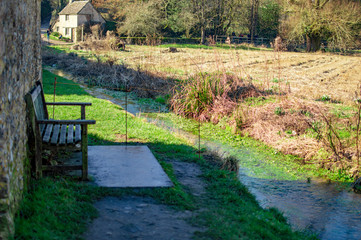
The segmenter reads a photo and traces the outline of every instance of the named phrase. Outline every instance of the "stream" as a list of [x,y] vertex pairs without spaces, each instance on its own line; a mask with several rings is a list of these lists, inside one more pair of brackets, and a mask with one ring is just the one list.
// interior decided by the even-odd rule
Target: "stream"
[[[356,194],[337,183],[328,183],[316,180],[308,181],[306,177],[295,180],[283,177],[288,174],[278,169],[274,170],[269,168],[269,165],[265,164],[263,160],[265,156],[261,154],[254,149],[246,148],[242,146],[236,147],[229,146],[215,141],[210,141],[202,139],[201,142],[204,147],[222,156],[226,153],[235,157],[239,160],[240,165],[239,174],[239,179],[249,190],[256,198],[263,208],[275,207],[282,212],[294,229],[302,231],[306,230],[317,234],[320,239],[328,240],[349,239],[361,239],[361,194]],[[156,107],[149,105],[139,103],[137,99],[130,94],[128,97],[127,110],[131,114],[139,116],[143,113],[150,113],[167,112],[166,107]],[[93,88],[89,89],[84,87],[87,92],[99,98],[108,100],[125,108],[125,93],[106,90],[99,88]],[[145,118],[149,122],[166,129],[183,137],[194,144],[198,144],[198,136],[182,130],[177,127],[156,118]],[[250,168],[250,160],[252,163],[252,168]]]

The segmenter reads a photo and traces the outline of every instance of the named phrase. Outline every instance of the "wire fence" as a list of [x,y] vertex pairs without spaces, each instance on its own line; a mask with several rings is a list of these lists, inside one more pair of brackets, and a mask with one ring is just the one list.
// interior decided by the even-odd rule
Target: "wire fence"
[[[201,42],[201,38],[183,38],[161,37],[119,37],[128,44],[144,45],[171,44],[198,44]],[[209,43],[213,42],[219,44],[228,44],[226,43],[235,44],[241,44],[243,43],[259,45],[265,45],[270,46],[270,39],[268,38],[258,37],[251,39],[251,37],[245,36],[227,36],[223,35],[219,36],[217,35],[215,36],[211,36],[206,39],[206,41],[213,39]]]
[[[106,90],[121,91],[125,92],[124,99],[125,104],[124,108],[125,114],[125,144],[127,147],[128,143],[128,93],[132,91],[132,89],[136,89],[145,90],[149,91],[162,92],[154,89],[150,89],[134,87],[129,88],[127,82],[123,88],[117,88],[105,86],[98,86]],[[56,87],[59,85],[75,86],[79,86],[79,84],[75,83],[67,83],[59,81],[58,81],[57,77],[54,77],[53,88],[54,89],[53,94],[53,100],[55,103],[56,95]],[[198,142],[198,149],[197,153],[200,161],[201,157],[201,122],[198,118],[197,124]],[[199,92],[197,98],[198,109],[197,107],[198,114],[199,116],[199,109],[200,103]],[[55,105],[53,105],[53,119],[56,119],[54,118],[55,112]],[[90,85],[86,85],[86,87],[90,87]]]

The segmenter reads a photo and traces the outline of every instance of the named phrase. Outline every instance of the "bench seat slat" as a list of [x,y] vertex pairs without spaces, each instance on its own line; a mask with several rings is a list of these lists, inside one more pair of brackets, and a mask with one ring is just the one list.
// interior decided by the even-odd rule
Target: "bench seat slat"
[[75,141],[76,143],[80,141],[81,141],[81,127],[80,125],[76,125],[75,128]]
[[39,124],[40,131],[40,135],[43,136],[44,134],[44,132],[46,128],[46,124]]
[[63,124],[61,127],[59,142],[60,145],[64,145],[66,143],[66,139],[67,125]]
[[67,144],[73,144],[74,130],[74,125],[72,124],[71,123],[68,127],[68,133],[67,140]]
[[51,133],[53,128],[53,125],[52,124],[48,124],[46,127],[46,128],[43,139],[44,142],[49,142],[50,140]]
[[53,132],[51,140],[51,143],[56,145],[58,142],[59,137],[60,125],[58,124],[56,125],[54,125]]

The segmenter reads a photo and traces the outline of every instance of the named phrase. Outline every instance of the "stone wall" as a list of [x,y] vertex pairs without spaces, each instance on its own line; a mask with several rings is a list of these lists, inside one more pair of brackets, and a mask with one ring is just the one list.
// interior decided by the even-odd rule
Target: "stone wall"
[[1,0],[0,3],[0,107],[0,239],[6,239],[9,233],[14,232],[13,218],[24,189],[26,187],[27,157],[26,113],[24,97],[27,92],[33,87],[36,81],[41,79],[40,30],[40,0]]

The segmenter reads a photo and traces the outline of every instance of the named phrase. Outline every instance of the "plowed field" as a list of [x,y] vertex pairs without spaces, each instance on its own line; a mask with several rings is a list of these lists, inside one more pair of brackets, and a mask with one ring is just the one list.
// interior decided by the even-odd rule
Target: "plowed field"
[[276,53],[272,51],[264,51],[224,49],[202,49],[180,48],[177,53],[172,53],[161,47],[131,46],[127,46],[128,51],[119,53],[118,57],[125,63],[133,67],[138,67],[154,72],[165,74],[169,77],[176,78],[184,78],[188,75],[202,71],[211,72],[215,71],[232,72],[262,85],[266,88],[280,88],[283,90],[291,91],[292,94],[310,99],[315,99],[319,98],[323,95],[328,95],[334,100],[340,100],[344,102],[348,102],[353,100],[361,82],[361,55],[344,56],[335,54],[325,53],[306,53],[284,52]]

